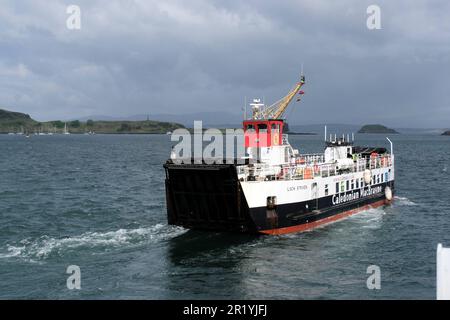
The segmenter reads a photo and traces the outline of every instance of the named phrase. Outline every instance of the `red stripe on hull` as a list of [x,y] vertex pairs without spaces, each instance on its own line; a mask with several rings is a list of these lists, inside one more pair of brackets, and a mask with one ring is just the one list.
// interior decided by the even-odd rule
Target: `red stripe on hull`
[[280,228],[260,231],[259,232],[264,234],[273,235],[278,235],[290,233],[299,232],[310,230],[322,225],[334,222],[342,219],[362,211],[372,208],[376,208],[384,205],[388,202],[384,199],[368,205],[364,205],[364,206],[346,211],[317,221],[312,222],[294,226]]

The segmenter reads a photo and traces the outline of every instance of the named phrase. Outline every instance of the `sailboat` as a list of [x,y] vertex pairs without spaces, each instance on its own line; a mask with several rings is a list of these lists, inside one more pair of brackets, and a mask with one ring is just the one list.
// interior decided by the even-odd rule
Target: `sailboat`
[[67,135],[70,134],[70,133],[67,128],[67,123],[65,123],[64,132],[63,134]]

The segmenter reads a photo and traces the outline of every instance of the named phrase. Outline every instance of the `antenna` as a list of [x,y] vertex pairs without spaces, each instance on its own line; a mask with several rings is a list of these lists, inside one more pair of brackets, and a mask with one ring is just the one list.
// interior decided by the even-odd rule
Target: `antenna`
[[325,124],[324,131],[324,137],[326,143],[327,140],[327,127]]

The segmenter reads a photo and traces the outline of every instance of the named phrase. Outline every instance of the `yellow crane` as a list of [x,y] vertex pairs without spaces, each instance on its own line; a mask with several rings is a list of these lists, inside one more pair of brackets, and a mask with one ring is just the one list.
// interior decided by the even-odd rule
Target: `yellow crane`
[[285,112],[290,102],[292,101],[296,94],[300,92],[302,94],[300,91],[305,82],[305,76],[301,74],[301,79],[291,91],[287,95],[276,102],[270,106],[266,108],[260,112],[260,117],[264,119],[280,119]]

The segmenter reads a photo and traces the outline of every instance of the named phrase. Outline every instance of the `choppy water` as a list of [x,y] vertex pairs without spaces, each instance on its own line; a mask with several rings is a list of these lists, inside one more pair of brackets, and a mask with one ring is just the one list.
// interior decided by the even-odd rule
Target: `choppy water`
[[[450,247],[450,141],[449,137],[400,135],[392,136],[396,155],[396,198],[393,206],[370,210],[336,223],[305,233],[271,237],[188,231],[166,225],[163,163],[170,152],[169,136],[163,135],[40,136],[29,138],[0,135],[0,298],[99,299],[133,298],[144,299],[195,299],[199,298],[238,299],[310,299],[435,298],[435,252],[438,241]],[[319,152],[323,145],[319,136],[290,136],[291,142],[303,152]],[[67,290],[65,269],[70,265],[78,265],[81,269],[81,290]],[[381,268],[381,290],[368,290],[366,286],[366,268],[374,264]],[[357,138],[362,145],[387,145],[384,137],[365,135]]]

